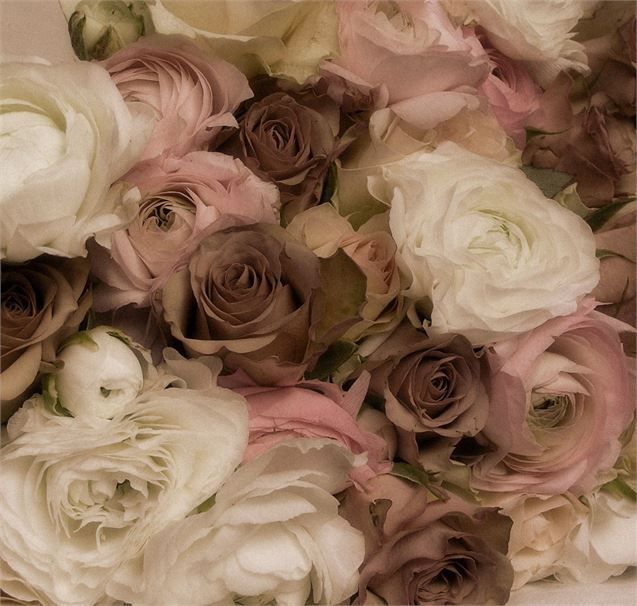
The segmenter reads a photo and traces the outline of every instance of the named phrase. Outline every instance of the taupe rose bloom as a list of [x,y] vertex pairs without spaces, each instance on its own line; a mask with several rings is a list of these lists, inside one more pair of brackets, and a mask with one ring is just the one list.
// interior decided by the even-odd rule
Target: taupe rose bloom
[[[384,398],[386,415],[397,428],[399,439],[399,451],[402,457],[411,462],[426,462],[426,467],[431,468],[448,459],[454,445],[464,436],[473,436],[483,428],[488,415],[489,401],[482,379],[481,365],[468,340],[460,335],[444,335],[431,338],[407,324],[403,324],[367,359],[366,366],[371,372],[371,391]],[[419,450],[425,442],[427,446],[420,455]]]
[[58,344],[76,331],[91,302],[90,294],[84,292],[88,273],[88,261],[79,258],[63,260],[42,256],[25,264],[15,265],[2,263],[1,328],[1,380],[0,393],[2,405],[2,422],[6,420],[29,394],[28,390],[35,382],[42,361],[53,362]]
[[274,182],[281,192],[282,217],[286,222],[303,210],[315,205],[320,201],[327,172],[339,149],[336,140],[339,129],[339,112],[337,106],[325,96],[316,96],[311,93],[300,95],[283,92],[275,92],[252,104],[239,123],[239,130],[222,149],[239,158],[260,177]]
[[311,336],[321,316],[321,306],[317,295],[320,285],[319,259],[308,249],[294,240],[279,226],[263,224],[222,230],[204,240],[186,268],[170,277],[161,295],[164,316],[173,334],[191,355],[223,354],[226,367],[233,369],[240,367],[259,382],[272,382],[285,377],[294,382],[299,379],[310,358]]
[[378,596],[388,604],[400,605],[505,603],[508,599],[513,579],[512,567],[506,556],[512,521],[492,508],[481,508],[468,504],[456,497],[428,502],[426,488],[384,474],[372,480],[368,493],[347,489],[340,514],[365,534],[366,559],[360,570],[359,592],[354,604],[373,604],[373,595]]

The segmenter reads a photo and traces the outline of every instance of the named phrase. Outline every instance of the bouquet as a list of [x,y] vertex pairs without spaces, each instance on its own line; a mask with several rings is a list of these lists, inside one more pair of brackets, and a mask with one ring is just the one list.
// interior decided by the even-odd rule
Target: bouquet
[[66,606],[124,605],[503,604],[523,585],[540,579],[597,584],[635,565],[637,502],[635,467],[635,6],[629,2],[534,0],[214,0],[60,0],[76,62],[51,64],[44,58],[14,58],[2,66],[0,255],[2,259],[0,542],[2,603]]

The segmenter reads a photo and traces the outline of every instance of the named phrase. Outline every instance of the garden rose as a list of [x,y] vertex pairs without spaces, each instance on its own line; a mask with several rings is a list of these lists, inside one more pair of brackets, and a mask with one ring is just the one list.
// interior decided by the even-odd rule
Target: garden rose
[[193,256],[187,268],[172,275],[160,295],[163,314],[174,337],[181,341],[189,353],[197,355],[223,354],[226,366],[233,369],[240,367],[259,383],[287,376],[293,383],[300,377],[309,361],[311,336],[321,318],[318,295],[320,284],[319,258],[277,226],[260,225],[229,229],[213,234],[203,241]]
[[490,390],[490,411],[484,433],[494,447],[472,469],[472,485],[480,490],[502,493],[533,493],[543,495],[561,494],[570,491],[576,496],[591,492],[606,480],[621,450],[620,437],[634,418],[634,398],[626,361],[617,332],[604,315],[591,311],[593,304],[589,300],[573,314],[552,320],[524,335],[496,344],[487,354],[491,369]]
[[53,362],[58,344],[76,331],[91,303],[91,297],[85,290],[88,273],[88,264],[84,259],[62,260],[43,256],[22,265],[2,264],[1,353],[1,382],[2,422],[6,421],[28,395],[38,375],[42,361]]
[[488,72],[487,57],[475,36],[465,38],[461,30],[453,26],[438,2],[363,2],[344,0],[338,3],[340,52],[337,58],[321,63],[321,75],[328,80],[334,79],[338,91],[343,85],[367,95],[370,88],[380,89],[374,96],[389,106],[396,115],[413,125],[422,128],[430,128],[454,115],[463,108],[468,106],[474,109],[479,105],[474,90],[486,77]]
[[143,393],[112,419],[81,419],[49,413],[41,395],[30,399],[11,420],[9,426],[9,442],[1,450],[0,478],[4,487],[0,499],[1,510],[0,543],[2,556],[1,583],[4,590],[27,600],[37,599],[46,606],[106,603],[106,584],[123,562],[139,555],[148,539],[172,521],[181,519],[215,492],[240,462],[247,440],[247,418],[245,401],[238,395],[222,389],[192,390],[168,386],[174,378],[166,377],[164,384]]
[[369,379],[364,375],[345,393],[334,384],[318,381],[309,381],[286,387],[263,387],[246,384],[233,385],[239,378],[222,378],[221,385],[229,387],[246,398],[250,417],[250,431],[249,442],[243,461],[248,461],[271,448],[274,444],[294,438],[327,438],[335,440],[354,454],[367,453],[367,464],[354,469],[352,479],[359,485],[378,474],[390,471],[390,464],[386,458],[387,446],[381,437],[363,429],[357,424],[357,416],[364,399]]
[[464,436],[473,436],[483,428],[489,412],[489,401],[482,379],[481,365],[469,342],[462,335],[447,335],[431,338],[407,324],[401,324],[366,360],[363,366],[371,371],[371,391],[384,399],[385,414],[397,427],[399,439],[399,452],[404,460],[414,463],[421,461],[426,469],[432,469],[447,461],[455,444]]
[[143,153],[142,159],[153,158],[167,151],[180,156],[192,151],[206,149],[223,127],[236,127],[237,123],[233,114],[241,102],[251,97],[252,93],[245,77],[236,67],[217,57],[207,55],[185,38],[156,36],[143,38],[119,51],[102,63],[128,104],[142,105],[151,109],[155,119],[155,127],[151,138]]
[[0,148],[3,153],[0,231],[0,257],[12,261],[25,261],[44,253],[67,257],[86,256],[85,241],[97,232],[111,230],[123,224],[128,218],[120,190],[108,195],[110,186],[128,170],[138,158],[148,138],[151,124],[148,114],[139,108],[127,107],[105,70],[98,65],[87,63],[51,65],[43,63],[15,62],[2,65],[2,134]]
[[150,540],[144,554],[141,582],[125,576],[115,578],[112,587],[116,596],[139,605],[170,605],[187,603],[196,606],[242,602],[292,606],[310,601],[317,604],[338,604],[354,593],[358,577],[358,568],[365,555],[362,535],[338,515],[338,501],[330,495],[344,489],[353,461],[352,455],[329,440],[293,440],[278,445],[239,468],[218,492],[210,509],[167,527]]
[[509,0],[445,0],[445,5],[452,14],[465,21],[473,20],[487,32],[490,43],[511,59],[525,61],[539,84],[545,87],[562,71],[569,69],[584,73],[588,72],[586,53],[582,45],[573,39],[573,31],[579,20],[597,3],[584,0],[540,0],[513,5]]
[[429,332],[433,334],[461,333],[474,344],[481,344],[530,330],[550,318],[574,312],[579,299],[594,288],[599,279],[599,262],[596,257],[594,238],[588,225],[576,215],[548,198],[520,171],[468,152],[448,142],[430,153],[415,154],[383,168],[382,176],[370,177],[370,191],[376,198],[390,205],[390,225],[404,271],[411,275],[412,282],[404,295],[421,303],[424,327],[429,323],[427,306],[432,304]]
[[252,104],[239,122],[239,130],[225,145],[222,150],[240,159],[261,178],[272,181],[279,188],[281,195],[282,214],[285,222],[289,222],[294,215],[309,207],[319,203],[328,169],[339,151],[336,139],[339,129],[339,110],[327,97],[317,98],[311,93],[295,95],[277,91]]
[[126,181],[140,189],[141,197],[138,211],[132,222],[124,229],[115,231],[111,236],[110,249],[94,246],[91,250],[92,273],[102,281],[95,287],[95,308],[100,312],[132,303],[138,306],[150,306],[152,294],[163,285],[173,271],[185,265],[203,237],[213,232],[236,224],[255,223],[277,223],[279,196],[275,186],[260,180],[238,160],[220,153],[204,152],[192,152],[181,158],[163,157],[138,164],[126,177]]
[[317,65],[321,59],[336,52],[338,48],[337,31],[337,20],[333,0],[241,0],[221,0],[212,5],[204,5],[198,1],[190,2],[182,0],[155,0],[148,6],[155,31],[164,34],[182,34],[203,41],[216,52],[240,68],[242,72],[251,77],[264,72],[291,78],[301,83],[314,73]]
[[427,502],[427,492],[424,488],[389,475],[375,477],[367,494],[348,489],[342,507],[342,515],[365,534],[366,558],[361,568],[357,604],[367,604],[374,594],[388,604],[418,605],[433,604],[467,604],[504,603],[508,600],[513,574],[506,554],[511,522],[494,508],[479,508],[451,495],[447,501]]

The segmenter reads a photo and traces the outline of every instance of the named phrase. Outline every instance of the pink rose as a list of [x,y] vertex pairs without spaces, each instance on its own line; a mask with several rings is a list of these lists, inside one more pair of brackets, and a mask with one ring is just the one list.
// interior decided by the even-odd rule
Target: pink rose
[[245,397],[248,403],[250,420],[249,444],[244,456],[244,462],[252,459],[276,444],[284,440],[303,437],[314,438],[330,438],[338,441],[354,454],[367,453],[367,464],[355,468],[352,478],[356,484],[362,485],[377,474],[390,472],[391,464],[382,458],[387,449],[385,442],[380,436],[362,429],[357,423],[356,418],[365,396],[369,376],[360,377],[347,393],[335,385],[319,381],[307,381],[288,387],[264,387],[251,385],[236,374],[231,377],[220,377],[220,384],[231,389]]
[[163,285],[172,272],[184,266],[202,239],[213,232],[238,224],[277,222],[279,197],[276,187],[259,179],[238,160],[220,153],[204,152],[192,152],[183,157],[160,157],[139,164],[124,177],[127,182],[138,187],[142,197],[136,217],[127,227],[112,234],[110,251],[95,244],[91,251],[92,271],[102,282],[95,288],[95,307],[99,312],[133,303],[138,306],[148,306],[153,292]]
[[486,96],[493,111],[499,123],[520,149],[524,147],[526,139],[526,133],[525,128],[532,113],[539,109],[539,102],[542,91],[533,80],[522,64],[505,56],[495,49],[488,49],[491,71],[488,77],[479,90]]
[[177,155],[184,155],[190,151],[206,149],[216,137],[222,127],[236,127],[237,123],[232,114],[242,102],[252,96],[247,80],[239,70],[226,61],[206,54],[185,38],[177,36],[153,36],[145,37],[114,54],[103,63],[126,101],[148,106],[156,118],[154,133],[143,154],[142,159],[152,158],[168,150]]
[[[350,489],[345,492],[340,514],[365,535],[366,557],[360,570],[359,589],[355,604],[427,605],[436,604],[502,604],[508,600],[513,578],[513,570],[506,556],[512,521],[494,508],[482,508],[469,504],[454,496],[430,502],[426,488],[389,475],[382,475],[372,479],[365,493]],[[374,594],[383,600],[373,599]]]
[[634,399],[626,360],[616,331],[606,316],[592,311],[594,304],[589,298],[573,315],[553,319],[526,334],[495,344],[487,354],[492,373],[490,381],[490,412],[483,434],[495,447],[472,468],[472,485],[481,491],[542,494],[560,494],[569,491],[576,495],[589,493],[605,480],[604,474],[611,470],[621,450],[620,437],[634,417]]
[[462,30],[454,26],[436,0],[373,3],[345,0],[338,2],[340,57],[321,63],[320,74],[333,83],[333,98],[344,98],[343,86],[346,82],[353,91],[358,91],[365,98],[385,101],[397,115],[409,123],[424,129],[433,127],[440,122],[450,118],[466,106],[477,108],[476,88],[485,80],[489,70],[487,57],[474,34],[468,33],[466,38]]

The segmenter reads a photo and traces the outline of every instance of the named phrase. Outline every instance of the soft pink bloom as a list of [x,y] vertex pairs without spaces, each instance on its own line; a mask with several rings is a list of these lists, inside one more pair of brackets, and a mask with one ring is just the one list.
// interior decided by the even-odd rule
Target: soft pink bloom
[[132,303],[138,306],[149,306],[152,293],[162,286],[173,271],[185,265],[201,240],[213,232],[240,224],[277,222],[279,197],[276,187],[259,179],[239,160],[223,154],[210,152],[192,152],[181,158],[163,156],[138,164],[125,178],[127,182],[138,187],[142,197],[137,215],[127,227],[112,234],[110,251],[95,244],[91,250],[92,272],[103,282],[95,288],[95,308],[100,312]]
[[[407,1],[396,3],[372,3],[344,0],[338,3],[340,56],[335,59],[321,63],[320,73],[332,86],[328,93],[351,104],[357,99],[386,104],[402,119],[421,128],[430,128],[454,115],[467,106],[477,108],[476,88],[485,80],[489,70],[488,59],[475,35],[454,26],[436,0],[423,2]],[[353,93],[348,93],[343,87],[349,87]],[[375,105],[376,110],[383,105]]]
[[152,158],[168,150],[177,155],[184,155],[190,151],[207,149],[222,127],[237,127],[233,113],[241,102],[253,96],[252,92],[244,75],[231,64],[217,57],[207,55],[190,41],[178,36],[152,36],[143,38],[117,52],[103,63],[126,102],[147,105],[155,116],[156,123],[153,135],[144,152],[142,159]]
[[366,392],[369,376],[365,375],[358,379],[348,392],[344,392],[336,385],[319,381],[306,381],[290,387],[267,387],[250,385],[249,379],[240,372],[230,377],[220,377],[220,384],[231,388],[245,397],[248,403],[250,422],[249,442],[243,461],[251,460],[274,445],[284,440],[303,437],[314,438],[330,438],[338,441],[355,454],[367,453],[367,464],[356,468],[351,479],[358,485],[362,485],[377,474],[390,472],[391,464],[382,457],[387,451],[385,441],[378,435],[362,429],[357,423],[356,418]]
[[559,494],[570,491],[576,495],[588,493],[605,481],[621,450],[620,437],[634,418],[634,398],[626,360],[613,321],[593,310],[593,300],[587,300],[575,314],[554,319],[523,335],[496,344],[487,354],[492,373],[490,381],[490,413],[483,433],[496,449],[484,456],[473,469],[472,485],[484,491],[542,494]]
[[488,77],[481,87],[481,92],[486,96],[493,111],[498,121],[502,127],[513,140],[518,148],[523,149],[526,139],[525,128],[532,113],[539,109],[539,102],[542,92],[522,64],[507,57],[494,49],[488,49],[491,71]]

